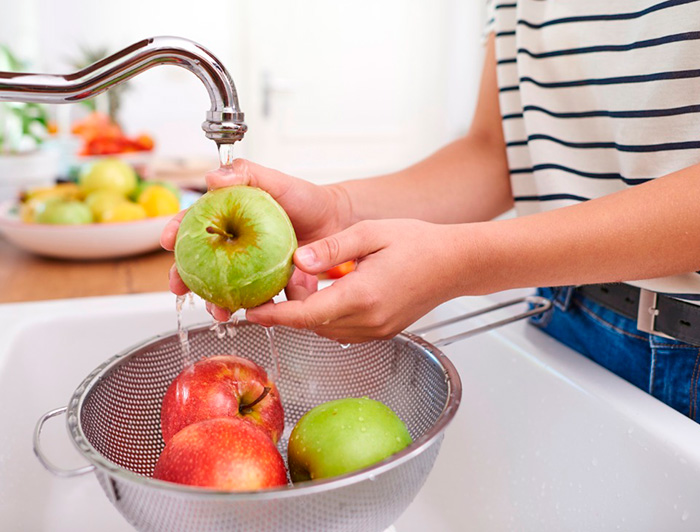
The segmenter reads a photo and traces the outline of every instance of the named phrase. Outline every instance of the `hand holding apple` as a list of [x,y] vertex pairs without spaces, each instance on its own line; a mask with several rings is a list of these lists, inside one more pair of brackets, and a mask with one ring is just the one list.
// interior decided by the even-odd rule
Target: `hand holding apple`
[[[352,206],[342,188],[338,185],[320,186],[256,164],[247,160],[237,159],[230,165],[208,173],[206,177],[208,189],[212,190],[235,185],[244,185],[261,188],[269,193],[285,210],[293,225],[300,244],[304,244],[332,234],[347,227],[352,221]],[[287,286],[287,299],[301,299],[316,291],[315,277],[297,270]],[[173,218],[163,231],[160,244],[166,249],[173,250],[182,219],[185,213],[181,212]],[[187,293],[190,289],[182,280],[175,266],[170,273],[170,290],[178,296]],[[216,319],[224,321],[230,316],[229,312],[219,307],[209,305],[211,312]]]
[[261,428],[276,444],[284,428],[284,414],[279,394],[275,384],[270,381],[265,370],[250,360],[234,355],[219,355],[200,360],[182,371],[171,383],[167,390],[163,400],[161,412],[161,425],[163,440],[167,444],[174,435],[190,424],[209,419],[223,417],[236,418]]
[[172,437],[163,451],[155,467],[153,478],[166,481],[189,485],[229,491],[250,491],[287,485],[286,471],[283,459],[272,440],[260,429],[238,418],[216,418],[195,423],[187,426]]
[[291,434],[288,446],[288,461],[291,478],[293,482],[325,478],[352,472],[372,465],[400,451],[412,442],[411,436],[400,418],[389,408],[380,402],[365,397],[340,399],[324,403],[310,410],[298,421]]
[[335,265],[351,260],[357,260],[356,270],[340,279],[331,286],[311,294],[302,300],[266,304],[249,310],[246,315],[247,320],[264,326],[280,325],[311,330],[320,335],[345,344],[392,338],[438,305],[452,298],[469,293],[476,293],[489,283],[493,272],[484,272],[479,258],[484,248],[479,245],[480,228],[475,224],[435,224],[413,219],[363,220],[335,235],[299,248],[295,255],[295,266],[307,274],[316,275]]
[[266,192],[258,188],[243,186],[234,186],[207,192],[185,213],[179,228],[175,245],[175,259],[180,278],[189,289],[208,301],[233,312],[241,308],[255,307],[269,300],[284,288],[292,274],[292,256],[297,246],[297,241],[291,222],[282,207]]

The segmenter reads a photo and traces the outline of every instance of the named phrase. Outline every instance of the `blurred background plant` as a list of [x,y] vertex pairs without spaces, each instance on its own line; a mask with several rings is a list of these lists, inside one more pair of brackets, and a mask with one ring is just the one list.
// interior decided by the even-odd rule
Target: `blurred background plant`
[[[35,151],[46,139],[48,135],[49,120],[46,108],[40,104],[30,103],[12,103],[0,103],[0,154],[4,155],[25,153]],[[26,68],[26,64],[17,57],[7,45],[0,44],[0,71],[23,72]]]
[[[122,105],[125,93],[131,90],[131,86],[128,81],[123,83],[116,85],[99,97],[81,102],[81,105],[85,106],[92,112],[100,111],[108,116],[112,123],[120,127],[122,126],[119,115]],[[69,62],[75,71],[82,69],[105,58],[109,55],[109,49],[105,46],[88,46],[83,44],[79,48],[79,55]]]

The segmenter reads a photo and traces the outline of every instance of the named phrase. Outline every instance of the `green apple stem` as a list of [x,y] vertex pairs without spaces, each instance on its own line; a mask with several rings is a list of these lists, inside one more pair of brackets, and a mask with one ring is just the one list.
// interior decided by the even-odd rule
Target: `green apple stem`
[[229,233],[217,227],[211,226],[210,226],[206,228],[206,231],[211,234],[217,234],[225,238],[230,240],[234,240],[235,239],[235,235]]
[[264,387],[263,391],[259,397],[249,404],[241,405],[239,409],[239,413],[247,413],[251,412],[253,407],[259,403],[267,396],[271,389],[270,387]]

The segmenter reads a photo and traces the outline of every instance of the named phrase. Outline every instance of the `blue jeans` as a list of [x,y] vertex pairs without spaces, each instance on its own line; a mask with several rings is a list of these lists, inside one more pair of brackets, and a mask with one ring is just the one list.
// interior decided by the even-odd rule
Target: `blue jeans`
[[641,332],[637,329],[636,322],[581,295],[569,287],[538,289],[538,294],[554,301],[552,309],[532,319],[532,323],[556,339],[604,367],[678,411],[696,421],[700,421],[698,410],[700,403],[700,348],[683,342]]

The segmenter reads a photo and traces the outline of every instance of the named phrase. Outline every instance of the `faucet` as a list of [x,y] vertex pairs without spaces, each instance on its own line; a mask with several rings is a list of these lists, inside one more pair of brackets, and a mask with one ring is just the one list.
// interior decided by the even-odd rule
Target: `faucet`
[[237,94],[232,78],[219,60],[209,51],[195,42],[180,37],[160,36],[142,40],[75,73],[64,75],[57,75],[30,73],[0,72],[0,102],[13,101],[51,104],[72,103],[91,98],[153,67],[160,65],[175,65],[185,68],[197,76],[204,84],[209,94],[211,106],[202,125],[206,137],[215,141],[217,145],[231,144],[243,138],[247,128],[244,122],[244,114],[240,110]]

